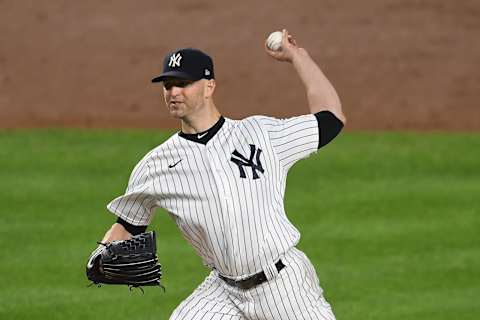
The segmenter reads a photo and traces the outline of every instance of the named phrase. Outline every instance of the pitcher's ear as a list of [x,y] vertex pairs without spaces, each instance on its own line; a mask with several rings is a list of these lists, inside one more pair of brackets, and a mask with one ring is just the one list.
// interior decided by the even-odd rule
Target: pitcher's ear
[[207,80],[206,89],[207,89],[206,92],[207,97],[209,97],[213,95],[216,85],[216,83],[214,79],[209,79],[211,80]]

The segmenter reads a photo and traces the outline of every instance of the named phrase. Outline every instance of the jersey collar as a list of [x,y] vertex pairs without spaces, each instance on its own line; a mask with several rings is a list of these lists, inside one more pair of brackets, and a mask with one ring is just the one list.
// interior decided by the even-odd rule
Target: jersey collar
[[209,140],[214,137],[217,132],[218,132],[225,122],[225,119],[222,115],[219,120],[210,128],[204,131],[199,133],[191,134],[184,133],[180,131],[178,135],[183,138],[191,141],[206,145]]

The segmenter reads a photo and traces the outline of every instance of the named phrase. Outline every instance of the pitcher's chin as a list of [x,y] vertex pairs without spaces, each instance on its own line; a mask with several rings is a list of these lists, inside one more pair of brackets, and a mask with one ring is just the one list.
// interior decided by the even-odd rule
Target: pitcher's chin
[[167,111],[169,111],[170,116],[176,119],[180,119],[183,118],[184,114],[180,109],[177,108],[173,109],[171,108]]

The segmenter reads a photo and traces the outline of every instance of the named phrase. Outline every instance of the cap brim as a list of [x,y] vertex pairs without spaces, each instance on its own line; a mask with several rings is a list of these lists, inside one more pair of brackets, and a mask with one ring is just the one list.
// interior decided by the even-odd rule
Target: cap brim
[[168,78],[176,78],[188,80],[199,80],[186,73],[178,71],[170,71],[168,72],[162,73],[160,76],[156,77],[151,80],[152,83],[161,82]]

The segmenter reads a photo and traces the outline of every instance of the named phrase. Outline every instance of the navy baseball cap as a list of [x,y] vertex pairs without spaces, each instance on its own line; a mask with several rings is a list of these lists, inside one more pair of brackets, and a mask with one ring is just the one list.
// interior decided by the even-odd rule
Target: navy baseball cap
[[214,79],[213,61],[207,54],[197,49],[191,48],[184,48],[171,52],[165,56],[163,63],[163,73],[150,81],[155,82],[161,82],[168,78],[176,78],[196,81],[202,79]]

